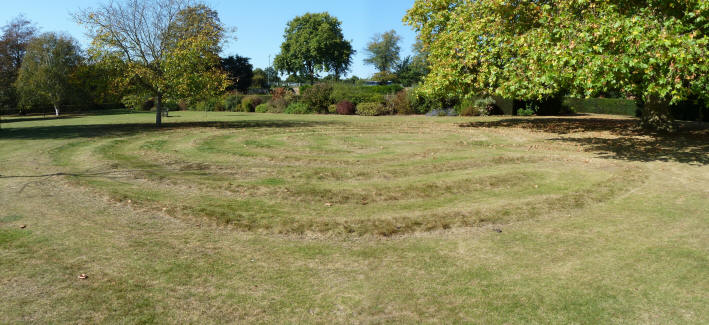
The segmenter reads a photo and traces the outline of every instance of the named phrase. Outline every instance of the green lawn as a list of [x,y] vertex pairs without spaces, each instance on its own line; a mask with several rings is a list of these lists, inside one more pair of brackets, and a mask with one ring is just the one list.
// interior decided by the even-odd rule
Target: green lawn
[[69,116],[58,120],[38,117],[3,117],[0,141],[0,323],[419,323],[709,323],[709,134],[707,130],[689,130],[669,137],[636,132],[633,119],[602,116],[551,118],[380,117],[174,112],[162,129],[151,127],[152,113]]

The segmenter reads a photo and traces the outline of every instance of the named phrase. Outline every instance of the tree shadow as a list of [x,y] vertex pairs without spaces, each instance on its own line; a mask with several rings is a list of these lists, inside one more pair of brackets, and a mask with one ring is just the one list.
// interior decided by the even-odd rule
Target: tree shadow
[[0,139],[14,139],[29,140],[52,139],[62,139],[129,136],[141,133],[147,134],[180,129],[195,128],[245,129],[250,128],[280,128],[311,127],[316,125],[331,124],[336,122],[323,122],[280,120],[270,120],[266,121],[246,121],[212,122],[208,121],[202,122],[173,122],[164,124],[162,127],[157,127],[151,123],[102,124],[45,126],[14,128],[4,129],[0,130]]
[[76,115],[62,115],[58,117],[51,115],[44,116],[40,117],[38,116],[16,117],[6,118],[8,117],[3,116],[1,123],[3,125],[12,123],[32,121],[58,120],[69,119],[79,117]]
[[552,118],[510,119],[464,123],[459,126],[464,127],[513,128],[521,128],[557,134],[566,136],[553,138],[550,140],[575,143],[581,145],[586,151],[595,153],[601,158],[646,162],[659,161],[676,162],[699,165],[709,165],[709,128],[700,124],[692,122],[678,122],[679,129],[676,133],[667,134],[651,132],[640,128],[636,119],[620,118]]

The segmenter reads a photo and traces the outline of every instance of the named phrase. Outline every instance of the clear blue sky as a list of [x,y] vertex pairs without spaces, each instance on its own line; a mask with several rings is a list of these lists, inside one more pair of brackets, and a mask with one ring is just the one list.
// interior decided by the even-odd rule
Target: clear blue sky
[[[239,54],[250,58],[254,67],[266,68],[269,64],[269,54],[273,58],[279,51],[286,23],[296,16],[309,12],[327,12],[341,20],[345,38],[351,41],[356,52],[350,74],[354,74],[360,77],[369,77],[375,72],[374,68],[363,63],[365,46],[373,35],[393,29],[402,37],[402,57],[410,54],[412,45],[415,41],[415,33],[401,21],[407,9],[413,5],[413,0],[357,0],[353,1],[331,0],[255,0],[207,0],[207,3],[218,11],[223,22],[228,26],[237,28],[236,39],[225,46],[223,55]],[[80,8],[95,6],[107,0],[0,0],[0,24],[4,25],[14,17],[21,13],[37,24],[42,32],[51,31],[65,32],[78,39],[84,48],[90,44],[83,29],[72,20],[70,14]]]

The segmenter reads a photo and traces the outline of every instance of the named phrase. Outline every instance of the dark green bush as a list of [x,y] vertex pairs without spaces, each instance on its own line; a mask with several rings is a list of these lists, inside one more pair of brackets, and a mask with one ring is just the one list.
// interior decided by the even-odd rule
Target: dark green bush
[[320,113],[326,113],[329,105],[333,103],[331,97],[333,90],[333,86],[329,84],[323,83],[318,83],[307,89],[301,94],[301,100],[305,103],[312,109]]
[[386,106],[379,102],[368,102],[366,103],[361,103],[357,105],[356,110],[356,114],[364,116],[372,116],[389,115],[393,113],[390,108],[386,107]]
[[307,114],[315,112],[306,104],[301,102],[295,102],[288,105],[284,112],[288,114]]
[[586,99],[570,98],[565,98],[564,103],[570,107],[574,111],[578,113],[587,113],[606,114],[619,115],[634,116],[637,108],[635,101],[621,98],[590,98]]

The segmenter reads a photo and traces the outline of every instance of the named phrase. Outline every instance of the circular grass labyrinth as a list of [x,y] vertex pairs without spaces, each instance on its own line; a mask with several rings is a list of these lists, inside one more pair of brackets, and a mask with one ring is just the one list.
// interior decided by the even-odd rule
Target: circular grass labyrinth
[[523,220],[547,214],[561,213],[606,201],[640,181],[639,172],[617,166],[615,162],[598,160],[592,164],[584,160],[589,156],[573,146],[548,140],[542,135],[517,129],[460,128],[454,123],[438,123],[423,119],[373,118],[369,119],[353,117],[340,123],[291,125],[282,128],[270,125],[239,128],[194,127],[80,140],[69,143],[53,151],[54,161],[77,174],[75,178],[80,184],[104,191],[116,199],[163,211],[177,217],[208,218],[245,230],[285,233],[323,232],[389,235],[399,233]]

